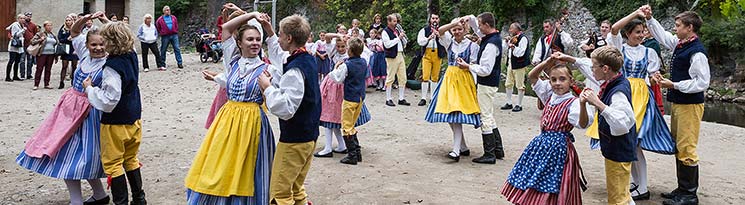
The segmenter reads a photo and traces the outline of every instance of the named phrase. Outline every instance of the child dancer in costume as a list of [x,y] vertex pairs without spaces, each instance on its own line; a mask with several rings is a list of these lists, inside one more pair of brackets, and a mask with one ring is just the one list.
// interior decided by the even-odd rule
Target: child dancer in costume
[[[564,65],[557,65],[558,59],[552,57],[538,65],[529,73],[528,77],[537,95],[545,104],[541,119],[541,133],[530,142],[510,173],[501,191],[507,200],[515,204],[527,205],[534,204],[538,205],[549,204],[582,204],[581,195],[580,166],[579,159],[573,144],[574,138],[570,131],[574,128],[586,128],[591,121],[593,108],[587,105],[585,100],[576,98],[571,91],[571,85],[574,81],[570,70]],[[549,75],[549,80],[540,80],[539,76],[545,70]]]
[[370,65],[372,72],[373,77],[377,84],[376,91],[385,91],[385,80],[387,73],[387,67],[385,59],[385,55],[383,45],[380,34],[380,30],[372,29],[371,28],[370,32],[370,40],[368,40],[368,47],[374,52],[370,59]]
[[630,183],[631,162],[636,161],[636,149],[638,141],[636,131],[636,124],[632,107],[631,85],[628,79],[624,77],[620,70],[624,63],[624,57],[615,46],[602,46],[591,53],[591,60],[586,58],[578,59],[558,52],[552,57],[566,62],[573,63],[582,70],[592,70],[594,81],[604,81],[598,93],[587,87],[580,95],[580,99],[587,102],[595,107],[599,113],[597,117],[600,148],[605,160],[605,167],[608,198],[608,204],[635,204],[629,193]]
[[100,86],[92,86],[92,78],[87,78],[83,83],[92,106],[105,112],[101,115],[101,160],[104,167],[104,171],[110,178],[111,191],[114,204],[128,204],[128,181],[132,192],[132,204],[146,204],[145,193],[142,189],[142,179],[140,169],[141,165],[137,157],[142,137],[142,123],[140,119],[142,109],[138,82],[139,76],[138,59],[133,47],[135,37],[126,23],[119,22],[105,24],[101,31],[101,35],[104,39],[106,52],[108,56],[104,65],[102,82]]
[[[284,59],[287,63],[283,64],[282,73],[266,74],[259,77],[259,83],[267,99],[266,104],[270,111],[279,118],[279,122],[281,135],[277,147],[277,154],[273,162],[270,188],[271,196],[270,204],[288,205],[293,204],[307,204],[307,199],[304,184],[312,159],[313,152],[319,132],[319,121],[321,110],[321,99],[318,81],[315,79],[318,67],[312,55],[308,54],[303,45],[311,30],[307,19],[298,15],[292,15],[281,20],[279,24],[279,38],[274,33],[268,15],[264,15],[261,22],[269,37],[267,41],[271,51],[283,50],[287,55],[278,56],[277,59]],[[276,55],[280,53],[270,52],[270,55]]]
[[441,81],[440,80],[433,92],[433,97],[425,116],[425,120],[431,123],[442,122],[449,123],[450,127],[453,132],[453,150],[446,155],[457,162],[461,156],[469,156],[470,152],[463,137],[462,124],[469,124],[479,127],[481,126],[480,111],[476,90],[476,83],[474,80],[474,74],[465,67],[458,65],[457,61],[464,61],[468,63],[476,62],[479,49],[478,45],[469,40],[464,38],[465,30],[462,23],[457,19],[451,23],[442,26],[435,32],[439,32],[439,42],[447,52],[448,67]]
[[710,72],[707,57],[707,52],[697,34],[703,22],[700,16],[696,12],[687,11],[677,15],[675,19],[675,36],[665,31],[658,21],[652,18],[652,8],[646,5],[641,8],[647,20],[646,24],[654,37],[666,48],[673,50],[673,56],[671,74],[671,79],[666,79],[658,74],[654,77],[661,87],[668,89],[667,100],[672,102],[671,117],[671,132],[674,137],[677,149],[676,158],[676,166],[678,185],[676,189],[669,193],[662,194],[662,198],[668,198],[662,204],[671,205],[698,204],[697,194],[699,173],[699,158],[696,152],[698,144],[700,125],[704,110],[705,92],[709,88],[710,78]]
[[[638,19],[644,17],[643,11],[637,10],[617,22],[612,26],[611,33],[606,40],[610,45],[620,48],[624,58],[624,63],[620,72],[629,80],[631,87],[632,106],[634,110],[638,141],[636,148],[637,161],[632,162],[632,172],[631,193],[634,200],[647,200],[651,197],[647,187],[647,177],[646,160],[642,149],[663,154],[675,154],[674,142],[667,125],[658,108],[654,95],[650,87],[654,82],[648,79],[659,72],[661,62],[654,49],[645,47],[641,44],[644,39],[644,23]],[[623,39],[620,34],[627,40],[625,44]]]
[[203,72],[205,78],[213,80],[222,87],[226,87],[229,100],[219,112],[214,123],[210,128],[200,148],[195,157],[185,181],[188,204],[269,204],[269,184],[272,160],[274,155],[274,139],[268,119],[260,105],[265,101],[258,83],[258,78],[264,71],[274,69],[272,65],[267,64],[261,60],[258,54],[261,49],[262,40],[259,28],[245,24],[248,20],[258,17],[260,13],[254,13],[244,14],[225,23],[222,35],[225,40],[222,45],[225,52],[232,55],[226,55],[224,60],[228,62],[230,67],[228,72],[224,74],[218,74],[208,71]]
[[328,55],[325,44],[326,40],[326,33],[325,31],[321,31],[320,33],[319,31],[319,40],[315,42],[316,46],[316,50],[315,54],[317,63],[319,67],[319,72],[318,76],[319,78],[319,82],[321,82],[327,74],[331,71],[332,65],[331,61],[328,57]]
[[[337,63],[337,67],[329,74],[329,78],[335,82],[343,84],[343,92],[339,93],[343,96],[343,102],[340,108],[342,113],[341,122],[344,135],[344,141],[348,150],[348,155],[340,161],[341,163],[355,165],[361,160],[361,154],[357,132],[355,128],[361,119],[367,117],[369,121],[369,114],[364,106],[365,90],[365,77],[369,73],[367,61],[360,57],[365,46],[364,41],[357,37],[352,37],[347,44],[349,48],[349,54],[350,58],[342,62]],[[334,112],[331,109],[326,112]]]
[[[322,81],[321,90],[321,100],[322,108],[325,112],[321,112],[320,125],[325,128],[326,137],[324,149],[314,154],[315,157],[333,157],[332,151],[338,153],[346,154],[348,148],[341,132],[342,114],[342,108],[344,92],[344,82],[335,81],[328,77]],[[332,59],[335,59],[335,65],[343,65],[348,58],[347,41],[345,36],[339,36],[335,34],[327,34],[327,38],[331,38],[335,37],[335,44],[326,44],[327,50],[331,50]],[[370,114],[365,105],[362,103],[362,111],[354,126],[360,126],[366,123],[371,119]],[[332,140],[334,135],[336,136],[338,146],[336,150],[332,150]],[[341,57],[347,57],[347,58],[337,59]]]
[[[72,44],[77,52],[77,56],[81,59],[78,69],[74,70],[75,79],[72,87],[63,94],[54,111],[49,115],[27,143],[24,151],[16,158],[16,162],[23,167],[32,171],[51,177],[64,179],[66,185],[69,192],[71,205],[90,204],[108,204],[110,199],[105,192],[100,179],[105,177],[100,154],[100,128],[101,109],[91,108],[83,87],[83,80],[90,77],[92,85],[101,86],[103,75],[103,66],[106,61],[106,53],[104,49],[104,40],[97,30],[90,31],[81,35],[81,30],[86,21],[96,17],[106,23],[103,12],[99,12],[92,15],[87,15],[73,25],[71,30]],[[86,179],[93,189],[94,195],[86,201],[82,202],[82,197],[80,180]]]

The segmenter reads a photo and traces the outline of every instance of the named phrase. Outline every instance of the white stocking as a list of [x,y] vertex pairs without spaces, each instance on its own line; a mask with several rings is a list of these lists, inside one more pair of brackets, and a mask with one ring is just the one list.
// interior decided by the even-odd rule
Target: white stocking
[[525,90],[522,90],[518,89],[518,100],[517,105],[520,106],[522,105],[522,101],[525,93]]
[[101,199],[106,197],[108,195],[107,194],[100,180],[101,179],[88,179],[87,181],[91,187],[93,191],[93,196],[91,196],[95,199]]
[[506,87],[505,91],[507,99],[507,104],[513,104],[512,100],[512,96],[513,88],[511,87],[507,88]]
[[341,132],[341,129],[339,128],[335,128],[334,130],[333,128],[334,133],[335,133],[338,145],[336,151],[342,151],[347,149],[345,142],[345,141]]
[[426,100],[427,94],[428,88],[429,90],[429,84],[431,84],[427,81],[421,83],[421,99]]
[[332,129],[328,128],[325,128],[325,144],[323,150],[319,151],[318,154],[320,155],[324,155],[329,153],[332,151],[333,133]]
[[64,180],[70,196],[70,205],[82,205],[83,203],[82,198],[81,185],[80,180]]
[[632,183],[638,185],[637,191],[630,193],[634,196],[648,192],[647,181],[647,169],[646,160],[643,152],[640,146],[637,146],[636,150],[637,160],[632,162],[631,170],[632,178]]
[[450,123],[451,130],[453,131],[453,152],[457,154],[458,156],[460,153],[462,144],[464,143],[463,140],[462,124]]

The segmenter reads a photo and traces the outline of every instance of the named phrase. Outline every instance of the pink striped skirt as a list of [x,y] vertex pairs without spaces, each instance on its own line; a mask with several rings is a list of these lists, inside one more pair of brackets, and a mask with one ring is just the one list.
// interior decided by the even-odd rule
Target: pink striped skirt
[[529,188],[526,190],[522,190],[513,186],[507,182],[505,182],[501,191],[501,194],[506,197],[509,202],[519,205],[555,205],[553,204],[569,205],[582,204],[581,191],[581,176],[580,171],[581,169],[577,153],[573,144],[569,138],[567,138],[567,156],[561,180],[560,190],[558,194],[541,192],[534,189]]
[[53,159],[61,148],[70,138],[73,134],[81,125],[83,121],[87,117],[90,107],[89,101],[84,93],[76,91],[71,87],[61,96],[55,108],[42,123],[30,139],[26,142],[25,149],[26,155],[37,158],[40,158],[45,155]]
[[344,95],[343,90],[344,86],[343,83],[339,83],[335,82],[328,77],[325,77],[321,85],[321,102],[322,110],[320,118],[321,121],[335,123],[341,123],[341,107]]
[[211,106],[211,108],[206,120],[205,127],[208,130],[214,120],[216,115],[219,111],[222,106],[226,103],[228,99],[227,96],[227,89],[221,87],[216,94],[216,95]]

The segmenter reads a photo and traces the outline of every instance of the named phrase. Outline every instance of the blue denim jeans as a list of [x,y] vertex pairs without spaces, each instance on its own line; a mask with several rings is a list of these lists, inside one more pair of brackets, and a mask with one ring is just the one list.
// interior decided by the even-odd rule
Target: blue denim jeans
[[21,54],[20,65],[20,74],[21,78],[32,78],[33,76],[33,68],[35,64],[36,66],[36,57],[28,54],[29,53],[25,52]]
[[183,63],[182,60],[181,51],[179,45],[179,41],[178,34],[172,34],[174,35],[161,36],[161,40],[160,55],[164,64],[165,64],[167,58],[166,57],[166,51],[168,47],[170,43],[173,47],[177,63],[180,65]]

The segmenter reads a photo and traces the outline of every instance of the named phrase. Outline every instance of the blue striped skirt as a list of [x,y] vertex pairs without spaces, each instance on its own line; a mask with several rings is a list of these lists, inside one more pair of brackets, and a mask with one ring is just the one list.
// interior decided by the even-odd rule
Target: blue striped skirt
[[87,117],[82,124],[69,140],[66,142],[55,157],[51,158],[45,155],[41,158],[28,157],[23,150],[15,160],[21,166],[32,171],[51,177],[69,180],[96,179],[107,177],[104,173],[100,157],[100,123],[101,111],[94,109],[90,109]]
[[433,123],[443,122],[444,123],[469,124],[473,125],[477,128],[481,126],[480,114],[464,114],[460,112],[443,113],[439,113],[435,112],[438,97],[441,84],[447,76],[444,76],[437,85],[433,93],[432,99],[424,119],[428,122]]
[[[361,126],[367,123],[371,120],[371,116],[369,111],[364,102],[363,101],[362,109],[358,118],[355,124],[355,127]],[[340,123],[335,123],[331,122],[321,121],[320,126],[331,129],[338,129],[342,128]]]
[[187,189],[186,193],[188,205],[259,205],[269,204],[270,196],[269,188],[271,175],[271,171],[275,150],[274,136],[271,130],[270,123],[266,116],[262,111],[262,120],[261,125],[259,147],[254,176],[254,196],[237,196],[223,197],[199,193],[190,189]]
[[[638,133],[638,142],[640,147],[644,150],[667,155],[671,155],[676,153],[676,146],[669,129],[655,101],[652,90],[650,90],[650,96],[646,108],[644,119]],[[592,150],[600,148],[599,140],[591,139],[590,145]]]

